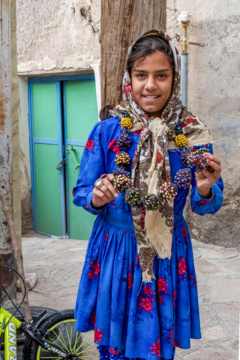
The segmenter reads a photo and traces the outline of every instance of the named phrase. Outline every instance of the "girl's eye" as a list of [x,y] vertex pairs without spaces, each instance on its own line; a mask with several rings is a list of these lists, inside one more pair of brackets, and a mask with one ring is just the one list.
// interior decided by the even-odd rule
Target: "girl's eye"
[[137,74],[137,78],[140,79],[144,79],[145,75],[146,74]]
[[161,79],[165,79],[166,77],[166,75],[162,74],[160,74],[159,77]]

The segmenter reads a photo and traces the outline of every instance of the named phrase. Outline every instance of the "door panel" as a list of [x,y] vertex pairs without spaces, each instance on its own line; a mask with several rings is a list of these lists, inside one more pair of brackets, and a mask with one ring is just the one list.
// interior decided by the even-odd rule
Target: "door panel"
[[64,183],[64,172],[63,168],[60,172],[56,169],[57,164],[62,160],[63,152],[62,150],[63,144],[60,87],[60,82],[46,84],[32,84],[31,102],[32,110],[31,112],[32,116],[32,175],[33,184],[32,188],[33,204],[33,210],[35,231],[48,235],[54,235],[58,236],[65,235],[65,206]]
[[72,190],[76,183],[79,172],[79,167],[75,169],[80,163],[83,150],[91,129],[98,119],[97,101],[96,98],[95,82],[91,81],[92,82],[68,82],[64,83],[64,95],[65,117],[65,127],[67,150],[66,156],[67,158],[67,181],[68,225],[69,238],[84,240],[89,239],[95,217],[81,208],[76,207],[72,202]]
[[60,177],[58,172],[56,169],[56,165],[59,161],[58,146],[51,144],[34,144],[35,160],[36,191],[36,201],[37,221],[38,231],[46,234],[60,236],[62,235],[61,201],[60,192]]
[[58,134],[57,111],[57,101],[56,84],[35,84],[32,86],[33,102],[33,136],[39,138],[43,138],[54,139],[58,140]]

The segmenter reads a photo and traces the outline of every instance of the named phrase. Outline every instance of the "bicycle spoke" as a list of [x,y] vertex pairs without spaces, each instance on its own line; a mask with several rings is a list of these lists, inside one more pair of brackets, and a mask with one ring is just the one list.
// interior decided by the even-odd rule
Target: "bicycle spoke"
[[88,337],[90,336],[89,332],[88,332],[85,337],[83,341],[82,341],[80,345],[77,349],[78,352],[80,348],[88,341]]
[[72,354],[72,348],[70,339],[68,329],[66,326],[66,331],[68,339],[69,345],[69,349]]

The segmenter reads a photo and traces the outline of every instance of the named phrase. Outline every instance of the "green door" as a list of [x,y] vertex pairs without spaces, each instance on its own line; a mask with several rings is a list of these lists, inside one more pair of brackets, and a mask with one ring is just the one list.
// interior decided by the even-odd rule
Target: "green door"
[[89,238],[95,217],[81,208],[75,206],[72,202],[72,190],[76,183],[79,172],[81,157],[89,134],[98,117],[95,83],[92,74],[80,75],[79,81],[73,76],[74,80],[69,80],[70,77],[33,78],[29,79],[29,122],[32,189],[32,198],[34,225],[34,231],[51,236],[68,236],[72,239],[85,240]]
[[65,224],[62,220],[65,206],[64,189],[63,179],[56,169],[57,164],[61,161],[63,155],[62,151],[63,147],[62,138],[61,100],[58,96],[60,83],[52,83],[50,84],[33,84],[31,93],[32,105],[32,121],[31,125],[32,133],[32,186],[34,193],[34,197],[33,207],[35,223],[35,230],[40,233],[57,236],[65,235]]
[[65,124],[66,141],[67,175],[67,183],[68,191],[67,195],[68,223],[68,229],[69,237],[73,239],[89,239],[95,217],[81,208],[76,207],[72,202],[72,190],[76,183],[79,171],[79,166],[86,141],[91,130],[98,118],[95,84],[94,82],[65,82],[64,87]]

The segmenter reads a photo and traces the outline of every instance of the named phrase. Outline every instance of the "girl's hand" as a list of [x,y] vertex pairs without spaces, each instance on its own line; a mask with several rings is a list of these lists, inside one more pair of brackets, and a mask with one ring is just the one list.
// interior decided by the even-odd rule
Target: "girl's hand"
[[207,159],[208,167],[204,170],[200,172],[195,174],[198,192],[201,196],[205,198],[209,198],[211,194],[211,188],[217,181],[221,176],[221,164],[219,159],[213,155],[209,153],[205,153],[204,155]]
[[109,174],[105,177],[101,179],[103,183],[100,188],[94,187],[93,192],[92,203],[91,201],[93,208],[98,208],[103,206],[107,203],[111,202],[115,197],[118,197],[118,193],[113,186],[112,183],[114,176],[113,174]]

